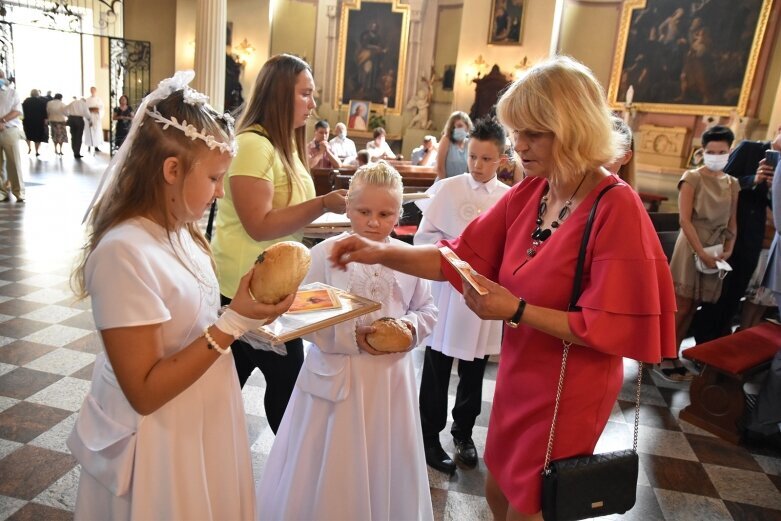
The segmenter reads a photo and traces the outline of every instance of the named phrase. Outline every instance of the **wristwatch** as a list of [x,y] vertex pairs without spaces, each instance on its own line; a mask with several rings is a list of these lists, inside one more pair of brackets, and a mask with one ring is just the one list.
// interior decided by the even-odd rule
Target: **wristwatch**
[[522,316],[526,306],[526,302],[523,298],[519,298],[519,301],[517,309],[513,316],[509,319],[504,321],[506,325],[512,328],[517,328],[520,323]]

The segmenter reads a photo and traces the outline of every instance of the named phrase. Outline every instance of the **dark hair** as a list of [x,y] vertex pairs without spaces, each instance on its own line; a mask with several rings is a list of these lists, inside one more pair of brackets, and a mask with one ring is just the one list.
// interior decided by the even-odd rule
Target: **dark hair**
[[719,141],[725,142],[731,147],[735,138],[733,132],[727,127],[720,125],[716,125],[705,131],[701,137],[701,143],[704,148],[709,143]]
[[506,146],[506,134],[504,128],[500,125],[496,119],[490,116],[486,116],[475,121],[474,126],[469,134],[471,138],[481,141],[490,141],[496,145],[500,153],[504,153]]
[[382,135],[386,135],[386,132],[384,128],[382,127],[376,127],[373,132],[373,137],[376,138]]
[[357,161],[359,165],[364,165],[369,163],[370,157],[368,150],[364,149],[363,149],[357,152]]
[[55,99],[61,100],[63,97],[64,96],[60,93],[56,93],[54,96],[54,100]]
[[316,131],[317,129],[326,128],[330,128],[328,121],[324,120],[320,120],[315,123],[314,129],[315,127]]

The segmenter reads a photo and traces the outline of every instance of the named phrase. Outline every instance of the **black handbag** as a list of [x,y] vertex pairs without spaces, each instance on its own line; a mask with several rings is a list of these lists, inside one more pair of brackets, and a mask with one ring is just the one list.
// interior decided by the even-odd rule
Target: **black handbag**
[[[569,350],[571,343],[563,341],[563,354],[554,410],[542,477],[542,513],[545,521],[569,521],[613,514],[623,514],[634,506],[636,499],[636,490],[639,464],[637,450],[642,363],[638,366],[633,448],[614,452],[569,458],[551,461],[551,457],[556,423]],[[611,184],[600,192],[591,209],[581,243],[576,269],[572,295],[569,306],[569,310],[578,310],[577,301],[580,296],[583,268],[588,240],[599,200],[610,189],[620,184]]]

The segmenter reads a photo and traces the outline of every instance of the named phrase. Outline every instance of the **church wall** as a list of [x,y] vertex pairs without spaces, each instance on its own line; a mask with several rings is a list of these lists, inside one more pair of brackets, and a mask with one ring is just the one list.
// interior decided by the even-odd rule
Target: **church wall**
[[[174,29],[176,25],[178,0],[134,0],[124,3],[124,34],[126,39],[149,41],[151,45],[151,57],[150,88],[154,88],[161,80],[171,76],[175,68],[176,62],[176,50],[177,35]],[[192,30],[194,34],[195,19],[193,13]],[[103,98],[107,102],[109,93],[104,93]]]

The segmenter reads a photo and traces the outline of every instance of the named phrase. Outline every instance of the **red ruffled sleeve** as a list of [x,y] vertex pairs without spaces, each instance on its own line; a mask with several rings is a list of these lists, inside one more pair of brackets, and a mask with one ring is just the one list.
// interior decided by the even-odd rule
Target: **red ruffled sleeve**
[[590,237],[583,282],[583,290],[577,304],[582,310],[568,313],[569,325],[573,333],[584,340],[585,344],[599,351],[651,363],[658,362],[662,357],[671,358],[678,356],[675,341],[675,297],[668,263],[650,219],[637,194],[624,187],[609,191],[600,203]]

